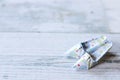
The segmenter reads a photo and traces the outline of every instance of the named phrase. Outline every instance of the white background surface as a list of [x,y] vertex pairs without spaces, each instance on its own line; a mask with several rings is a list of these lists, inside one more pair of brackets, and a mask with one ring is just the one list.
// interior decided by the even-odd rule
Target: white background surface
[[[119,23],[120,25],[119,5],[120,1],[118,0],[63,0],[0,0],[0,80],[84,80],[120,80],[120,33],[119,35],[120,30]],[[77,43],[83,41],[96,37],[100,36],[105,34],[113,43],[113,47],[101,61],[98,65],[93,68],[89,70],[85,70],[75,71],[73,70],[72,65],[78,60],[72,59],[68,59],[64,57],[64,52]],[[110,33],[116,33],[114,34],[108,34]],[[87,34],[85,33],[90,32]]]
[[120,1],[118,0],[73,0],[29,0],[0,0],[0,31],[3,32],[46,32],[88,32],[111,33],[118,33],[120,32],[119,27],[120,20],[119,19],[119,5]]

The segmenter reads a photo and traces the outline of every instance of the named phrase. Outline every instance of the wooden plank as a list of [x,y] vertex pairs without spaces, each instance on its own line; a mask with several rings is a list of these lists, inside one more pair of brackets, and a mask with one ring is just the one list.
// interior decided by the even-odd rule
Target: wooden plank
[[[11,80],[21,80],[19,79],[26,80],[26,79],[33,80],[46,80],[50,79],[57,80],[55,79],[60,80],[66,79],[69,80],[78,80],[83,79],[88,80],[86,79],[93,80],[99,79],[102,80],[115,80],[113,79],[119,80],[120,76],[119,77],[120,72],[120,56],[115,56],[117,57],[112,56],[108,58],[104,58],[109,56],[105,56],[102,60],[102,63],[101,63],[89,70],[83,70],[77,71],[73,70],[72,66],[76,60],[74,59],[68,59],[63,56],[61,56],[61,54],[56,55],[49,53],[46,55],[42,54],[38,56],[39,55],[7,55],[0,55],[0,70],[1,68],[0,75],[0,79],[2,80],[6,79]],[[109,61],[107,60],[112,61],[118,60],[119,62],[107,62]],[[57,54],[56,52],[55,54]]]
[[119,33],[120,31],[119,27],[120,23],[120,15],[119,17],[120,11],[119,12],[120,6],[120,4],[119,6],[120,1],[118,0],[102,0],[106,13],[107,19],[109,26],[110,32],[115,33]]
[[32,55],[37,54],[39,55],[41,51],[45,52],[46,51],[61,51],[61,54],[63,54],[63,53],[74,45],[78,43],[79,42],[84,41],[90,39],[94,37],[99,37],[97,36],[105,35],[113,42],[113,46],[111,50],[109,51],[112,52],[120,52],[120,48],[119,50],[120,45],[118,45],[120,40],[120,38],[119,34],[88,34],[72,33],[67,34],[69,33],[0,33],[0,54],[5,55],[11,54],[15,54],[22,55],[23,52],[23,55],[32,54]]
[[[13,0],[2,0],[0,3],[0,32],[109,32],[109,27],[108,27],[105,15],[103,6],[101,5],[101,1],[97,0],[85,0],[87,1],[81,0],[74,0],[76,1],[70,0],[33,0],[23,0],[19,1]],[[92,30],[89,30],[90,29]]]
[[[103,80],[119,80],[120,78],[120,56],[119,45],[120,38],[119,34],[89,34],[71,33],[0,33],[0,80],[46,80],[50,79],[55,80],[78,80],[83,79],[88,80],[98,80],[96,79]],[[90,38],[99,36],[101,35],[106,35],[109,39],[113,41],[113,47],[106,56],[104,56],[101,60],[98,65],[89,70],[83,70],[77,71],[73,70],[72,65],[78,60],[74,59],[69,59],[65,58],[64,53],[66,50],[72,46],[80,41],[82,41],[90,39]]]

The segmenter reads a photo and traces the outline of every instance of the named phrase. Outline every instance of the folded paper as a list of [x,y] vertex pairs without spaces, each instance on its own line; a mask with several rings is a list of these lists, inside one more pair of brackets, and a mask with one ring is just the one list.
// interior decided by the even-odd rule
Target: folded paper
[[73,68],[78,69],[76,70],[81,69],[88,69],[92,67],[97,64],[97,63],[106,53],[112,46],[112,42],[111,42],[108,40],[107,39],[105,36],[101,36],[101,37],[93,39],[80,43],[77,44],[70,49],[65,53],[68,58],[75,58],[79,60],[73,65]]

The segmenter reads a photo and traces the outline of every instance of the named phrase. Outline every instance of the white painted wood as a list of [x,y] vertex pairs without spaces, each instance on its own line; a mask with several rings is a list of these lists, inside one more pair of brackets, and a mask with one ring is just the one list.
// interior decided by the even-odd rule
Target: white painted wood
[[101,0],[105,9],[107,19],[110,31],[110,32],[115,33],[119,33],[120,31],[120,7],[119,3],[120,5],[120,0]]
[[[120,57],[119,44],[120,38],[119,34],[90,34],[70,33],[0,33],[0,80],[46,80],[50,79],[55,80],[81,80],[79,79],[90,80],[119,80],[120,78]],[[113,47],[106,56],[104,56],[101,60],[98,65],[89,70],[83,70],[77,71],[73,70],[72,65],[78,60],[74,59],[68,59],[64,57],[64,52],[69,48],[75,44],[80,41],[83,41],[89,39],[93,37],[99,36],[101,35],[106,35],[109,39],[113,41]]]
[[119,64],[117,61],[117,63],[113,62],[113,63],[106,62],[107,60],[105,59],[103,63],[99,64],[91,69],[89,70],[83,70],[77,71],[73,70],[72,66],[73,64],[76,60],[64,58],[63,56],[60,56],[61,54],[60,55],[56,53],[54,53],[58,55],[56,56],[53,54],[46,53],[49,55],[45,55],[41,53],[41,55],[40,56],[36,55],[35,56],[27,55],[19,56],[21,55],[15,55],[1,56],[0,54],[0,79],[3,80],[7,79],[8,80],[27,80],[25,79],[34,80],[46,80],[50,79],[57,80],[55,79],[60,80],[67,79],[72,80],[76,80],[83,79],[88,80],[86,79],[93,80],[99,79],[102,80],[115,80],[113,79],[119,80],[120,76],[119,77],[120,71],[119,65],[120,67],[120,58],[119,55],[116,59],[116,57],[114,57],[111,59],[109,58],[108,60],[111,61],[114,59],[117,60],[119,60]]
[[102,5],[100,0],[60,0],[22,0],[18,1],[14,0],[1,0],[0,3],[0,32],[40,32],[105,32],[109,32],[109,27],[107,27],[107,24],[103,6]]
[[120,45],[118,45],[120,40],[120,38],[119,34],[89,34],[73,33],[0,33],[0,55],[2,52],[2,55],[15,54],[22,55],[23,52],[23,55],[28,54],[28,55],[32,53],[33,54],[40,54],[41,51],[45,52],[46,51],[59,51],[63,52],[60,54],[63,54],[67,49],[71,48],[71,47],[79,42],[91,39],[91,38],[98,37],[102,35],[106,35],[108,38],[109,39],[113,42],[113,48],[109,51],[114,52],[120,52],[120,48],[119,50]]
[[119,33],[120,31],[119,27],[120,23],[120,15],[119,17],[120,11],[119,12],[120,6],[119,4],[120,2],[119,0],[73,0],[75,1],[71,0],[22,0],[18,1],[14,0],[1,0],[0,3],[0,32],[90,32],[95,33],[93,32],[106,33]]

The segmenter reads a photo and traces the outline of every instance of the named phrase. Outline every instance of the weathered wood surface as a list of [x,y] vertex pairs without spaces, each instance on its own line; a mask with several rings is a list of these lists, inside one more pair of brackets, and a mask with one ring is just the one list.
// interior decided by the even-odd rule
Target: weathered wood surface
[[120,21],[120,15],[119,17],[120,11],[120,4],[119,6],[120,0],[73,0],[29,0],[0,0],[0,31],[5,32],[3,31],[10,32],[18,32],[16,31],[23,32],[93,32],[103,32],[120,33],[120,27],[119,29]]
[[[0,0],[0,31],[5,32],[45,32],[112,32],[112,28],[110,31],[110,28],[108,24],[107,17],[105,12],[105,8],[102,3],[101,0],[74,0],[76,1],[70,0],[22,0],[18,1],[14,0]],[[89,30],[90,29],[92,30]]]
[[[89,80],[87,79],[92,80],[119,80],[120,78],[120,49],[119,51],[120,46],[119,44],[120,38],[119,34],[89,34],[71,33],[0,33],[0,80],[82,80],[80,79]],[[76,60],[74,59],[68,59],[64,57],[64,52],[72,46],[78,42],[81,41],[87,40],[93,37],[99,36],[100,35],[106,35],[109,39],[113,41],[113,47],[106,56],[103,57],[98,65],[93,68],[89,70],[83,70],[77,71],[73,70],[72,66]]]

